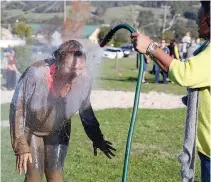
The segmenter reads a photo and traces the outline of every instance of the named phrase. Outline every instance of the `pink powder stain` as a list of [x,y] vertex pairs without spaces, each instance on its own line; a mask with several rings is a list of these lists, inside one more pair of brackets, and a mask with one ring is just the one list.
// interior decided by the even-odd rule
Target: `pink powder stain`
[[56,96],[55,90],[53,86],[53,79],[56,69],[56,64],[52,64],[49,68],[47,72],[46,71],[46,76],[47,86],[51,93],[55,96]]

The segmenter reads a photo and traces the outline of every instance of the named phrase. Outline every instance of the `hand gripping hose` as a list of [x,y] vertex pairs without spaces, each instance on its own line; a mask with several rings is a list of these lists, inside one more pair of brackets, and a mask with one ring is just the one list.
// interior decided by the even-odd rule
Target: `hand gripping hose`
[[[127,177],[129,161],[130,153],[131,149],[132,139],[134,131],[135,124],[137,113],[138,108],[139,104],[140,93],[142,81],[143,73],[143,67],[144,59],[143,54],[140,54],[139,52],[140,63],[138,77],[136,88],[135,97],[134,102],[132,115],[129,129],[126,147],[125,154],[124,165],[122,178],[122,182],[126,182],[127,181]],[[112,38],[116,31],[117,31],[120,29],[126,29],[131,32],[131,33],[136,32],[132,27],[127,24],[119,24],[109,31],[100,44],[100,47],[104,47]]]

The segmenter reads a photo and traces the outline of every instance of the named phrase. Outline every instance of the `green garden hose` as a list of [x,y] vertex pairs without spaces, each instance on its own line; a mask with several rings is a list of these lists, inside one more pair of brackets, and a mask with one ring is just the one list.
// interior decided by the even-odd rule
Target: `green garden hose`
[[[131,149],[132,139],[134,131],[135,123],[137,115],[137,110],[138,110],[140,94],[142,82],[143,72],[143,67],[144,59],[143,54],[140,54],[139,52],[140,61],[138,77],[136,88],[135,97],[134,102],[132,115],[130,125],[128,134],[126,147],[125,154],[124,165],[123,169],[122,182],[126,182],[127,181],[127,177],[129,161],[130,153]],[[137,31],[127,24],[119,24],[109,31],[100,44],[101,47],[104,47],[112,38],[116,31],[117,31],[120,29],[126,29],[132,33]]]

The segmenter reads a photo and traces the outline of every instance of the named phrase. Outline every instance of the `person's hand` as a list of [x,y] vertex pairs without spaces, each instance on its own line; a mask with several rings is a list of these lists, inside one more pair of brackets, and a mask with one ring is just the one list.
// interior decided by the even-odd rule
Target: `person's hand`
[[110,160],[112,155],[114,158],[115,156],[112,152],[112,150],[115,151],[117,150],[111,146],[113,144],[110,142],[105,140],[101,140],[103,141],[101,142],[97,145],[93,143],[94,153],[95,156],[97,156],[97,148],[99,148]]
[[141,53],[146,54],[146,51],[149,45],[152,41],[149,37],[142,34],[138,32],[135,32],[131,34],[132,42],[134,47],[137,51]]
[[16,156],[16,169],[19,173],[21,176],[23,168],[24,170],[25,174],[27,171],[27,165],[28,159],[31,164],[32,162],[32,158],[31,153],[22,153],[24,154],[20,154]]

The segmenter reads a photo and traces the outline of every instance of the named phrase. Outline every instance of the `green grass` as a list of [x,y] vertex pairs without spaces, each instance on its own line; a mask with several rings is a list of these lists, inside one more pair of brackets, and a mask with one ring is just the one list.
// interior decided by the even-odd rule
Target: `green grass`
[[9,119],[9,112],[10,104],[8,103],[6,104],[1,104],[1,121],[8,121]]
[[[132,148],[128,178],[128,182],[176,182],[180,181],[179,173],[180,165],[177,160],[177,155],[182,149],[183,134],[184,130],[183,125],[185,117],[185,109],[165,110],[158,110],[140,109],[138,114]],[[113,142],[113,145],[117,150],[115,158],[111,160],[107,159],[100,151],[99,156],[94,157],[92,151],[92,144],[85,134],[81,123],[78,116],[75,116],[72,121],[72,129],[70,147],[66,158],[64,171],[65,181],[68,182],[109,182],[107,181],[116,182],[121,181],[122,169],[123,165],[125,145],[131,114],[131,109],[109,109],[96,112],[96,115],[99,120],[105,138]],[[14,170],[15,168],[15,157],[12,151],[9,136],[9,131],[7,128],[3,128],[1,133],[2,167],[1,165],[2,182],[18,182],[23,181],[23,177],[19,177]],[[196,182],[199,182],[199,160],[197,162]]]
[[63,13],[62,12],[56,13],[39,13],[29,12],[25,12],[19,9],[15,9],[17,10],[2,10],[9,15],[8,16],[8,17],[13,16],[13,18],[16,14],[16,16],[20,16],[28,20],[29,21],[33,21],[37,20],[35,21],[40,20],[38,21],[48,20],[54,18],[55,16],[62,17],[63,17]]
[[161,17],[163,14],[163,9],[161,8],[151,8],[134,5],[130,5],[132,6],[115,7],[109,8],[105,11],[105,13],[103,17],[105,22],[108,23],[112,23],[113,20],[117,21],[117,20],[121,22],[125,21],[125,23],[131,23],[132,19],[132,17],[136,17],[137,16],[137,12],[135,11],[152,11],[156,20],[156,24],[157,23],[161,24],[163,20]]
[[[131,91],[135,91],[138,73],[137,69],[136,68],[136,59],[135,57],[133,58],[127,58],[119,59],[118,62],[118,70],[115,70],[115,60],[107,59],[103,60],[99,68],[98,75],[96,80],[95,87],[97,89],[116,90]],[[151,91],[155,91],[159,92],[170,93],[179,95],[183,95],[186,94],[186,89],[179,86],[175,84],[170,82],[167,84],[154,84],[154,82],[155,76],[148,73],[146,73],[146,80],[150,83],[148,84],[143,84],[142,87],[141,92],[147,93]],[[153,63],[152,62],[149,65],[149,69],[147,70],[152,70]]]

